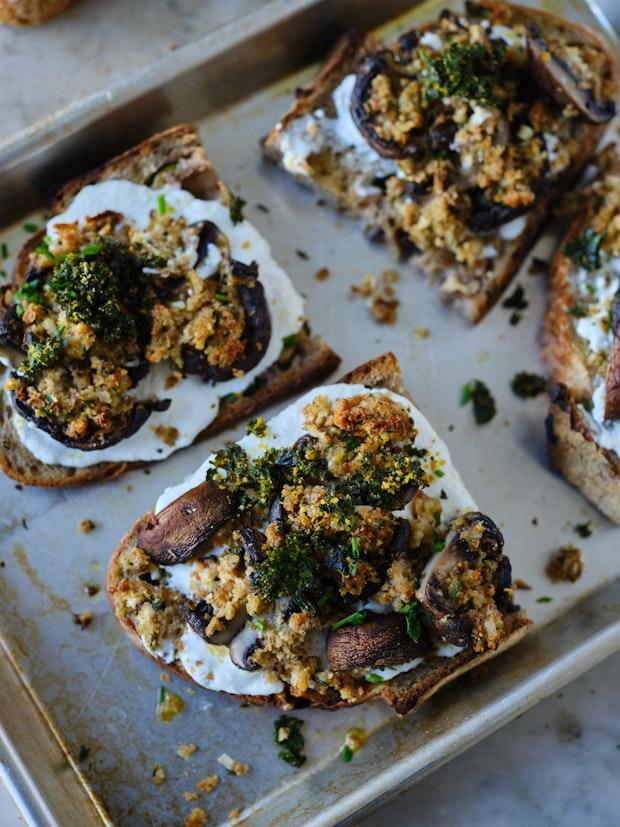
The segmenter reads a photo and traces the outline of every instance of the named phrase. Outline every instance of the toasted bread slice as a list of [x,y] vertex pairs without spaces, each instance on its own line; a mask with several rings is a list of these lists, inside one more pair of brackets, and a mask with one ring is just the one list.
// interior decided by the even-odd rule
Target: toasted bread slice
[[[56,194],[52,202],[53,214],[61,213],[84,186],[107,179],[121,179],[148,185],[178,184],[203,199],[228,198],[227,190],[217,177],[194,128],[183,124],[155,135],[99,167],[65,184]],[[303,332],[298,335],[294,355],[283,364],[276,363],[264,371],[245,393],[232,399],[222,400],[218,416],[197,438],[204,438],[220,432],[261,409],[323,378],[335,369],[340,361],[336,354],[319,338]],[[69,487],[110,480],[123,474],[132,464],[125,462],[105,462],[83,468],[43,464],[20,442],[13,425],[13,417],[17,415],[5,400],[0,405],[0,467],[11,477],[23,484],[50,487]],[[19,287],[25,281],[29,252],[41,242],[42,232],[26,244],[20,254],[13,277],[13,287]]]
[[[298,695],[291,694],[287,688],[276,694],[254,695],[235,694],[230,696],[242,702],[286,708],[302,707],[338,708],[382,697],[400,716],[413,711],[445,685],[476,666],[518,642],[526,632],[530,623],[523,612],[512,606],[503,615],[503,631],[494,648],[475,652],[472,646],[466,646],[454,656],[442,656],[435,652],[426,655],[424,661],[410,670],[382,683],[368,683],[357,697],[344,699],[334,692],[322,695],[311,688]],[[168,663],[146,649],[132,619],[123,607],[130,586],[128,578],[137,573],[131,561],[138,550],[138,539],[142,531],[153,522],[154,511],[144,515],[126,534],[111,558],[106,576],[106,589],[115,615],[134,644],[159,665],[169,669],[183,679],[194,682],[179,660]],[[340,382],[387,390],[408,398],[398,361],[393,354],[387,353],[362,365],[344,376]]]
[[0,0],[0,23],[21,26],[30,26],[39,25],[61,14],[78,1],[76,0]]
[[[620,458],[607,440],[607,445],[601,444],[601,437],[616,420],[619,412],[614,409],[614,392],[618,370],[617,359],[618,323],[613,278],[606,271],[605,259],[617,256],[613,225],[620,215],[620,160],[613,146],[608,146],[597,157],[598,177],[581,195],[586,206],[576,218],[555,254],[551,266],[550,294],[543,335],[543,354],[549,366],[554,384],[547,424],[548,448],[552,464],[613,522],[620,524]],[[586,270],[576,260],[580,251],[592,257]],[[592,397],[603,392],[606,400],[595,405]],[[591,249],[579,247],[591,232]]]
[[[308,133],[317,134],[337,111],[335,91],[350,74],[360,75],[371,62],[368,58],[383,46],[371,35],[350,34],[338,44],[325,67],[311,84],[298,92],[295,103],[264,139],[262,145],[265,158],[281,166],[301,182],[312,187],[343,210],[360,219],[370,239],[385,241],[399,253],[411,255],[412,244],[424,252],[412,255],[411,262],[439,283],[442,299],[451,303],[470,321],[476,323],[484,316],[516,273],[550,216],[552,206],[561,194],[574,184],[592,156],[605,126],[578,118],[562,124],[556,136],[560,144],[569,148],[562,170],[553,175],[547,187],[541,186],[533,204],[522,216],[522,227],[516,237],[502,237],[502,226],[476,231],[475,236],[485,246],[476,254],[488,257],[469,261],[462,252],[446,246],[436,232],[432,241],[419,242],[428,225],[425,217],[412,230],[405,202],[419,198],[420,194],[405,192],[393,196],[392,184],[406,169],[407,159],[399,163],[398,175],[383,169],[387,158],[380,159],[379,175],[372,179],[359,176],[364,172],[347,154],[346,141],[352,141],[350,130],[357,128],[353,122],[341,127],[346,136],[337,147],[329,136],[301,159],[296,159],[295,130],[302,129],[308,117]],[[605,79],[607,94],[615,100],[616,74],[614,58],[607,43],[597,34],[589,29],[534,9],[483,0],[467,5],[499,27],[516,26],[526,29],[533,26],[547,38],[584,46],[594,74]],[[415,29],[413,34],[419,38],[433,37],[438,24],[428,23]],[[540,104],[550,110],[554,105],[552,99],[540,88]],[[414,176],[407,174],[416,186],[420,176],[416,167]],[[445,173],[436,170],[439,179]],[[454,141],[448,148],[454,150]]]

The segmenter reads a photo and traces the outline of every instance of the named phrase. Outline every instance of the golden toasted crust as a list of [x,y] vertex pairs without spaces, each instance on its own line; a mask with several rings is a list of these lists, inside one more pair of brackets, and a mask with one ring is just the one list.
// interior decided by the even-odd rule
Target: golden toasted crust
[[78,1],[76,0],[0,0],[0,23],[22,26],[28,26],[37,25],[61,14]]
[[[605,125],[581,123],[576,136],[581,152],[562,174],[562,180],[552,187],[533,209],[526,213],[526,227],[517,239],[508,243],[503,254],[496,258],[492,277],[479,294],[471,297],[445,297],[472,323],[478,323],[492,306],[515,275],[543,229],[558,198],[576,182],[589,162],[605,129]],[[264,157],[277,164],[282,164],[282,155],[279,148],[279,135],[291,121],[321,106],[340,82],[377,43],[371,35],[348,34],[338,43],[323,70],[308,86],[303,89],[290,109],[262,141]],[[493,0],[480,0],[477,5],[492,8],[501,5],[514,22],[535,22],[544,33],[579,35],[581,40],[598,46],[608,58],[612,80],[615,85],[617,76],[614,56],[607,42],[597,33],[587,27],[568,22],[555,15],[525,7],[494,3]],[[339,203],[338,206],[381,230],[380,202],[376,199],[369,199],[369,205],[363,210],[353,203]],[[296,179],[305,185],[314,187],[330,201],[335,197],[305,176],[295,175]],[[426,261],[417,258],[414,263],[431,276],[435,262],[429,255]],[[434,24],[430,23],[415,28],[422,33]]]
[[[506,630],[496,650],[489,650],[480,655],[467,648],[453,658],[429,656],[416,668],[381,685],[369,684],[364,695],[354,702],[349,702],[340,698],[326,699],[310,690],[299,698],[289,696],[285,691],[272,695],[230,695],[239,701],[259,705],[267,705],[287,709],[298,706],[333,709],[365,702],[374,698],[382,698],[401,716],[416,709],[442,687],[471,669],[518,642],[525,633],[530,623],[520,611],[506,617]],[[194,681],[179,664],[167,664],[146,651],[130,620],[118,610],[116,595],[123,577],[120,562],[121,554],[136,545],[138,534],[154,513],[149,510],[126,534],[113,554],[108,567],[105,586],[114,613],[133,643],[160,666],[167,668],[187,681]],[[382,387],[405,396],[409,396],[403,381],[399,363],[394,354],[389,352],[365,363],[342,377],[341,382],[351,384],[362,384],[368,387]]]
[[[158,174],[158,184],[177,182],[201,198],[217,198],[221,187],[196,130],[190,125],[180,125],[157,134],[109,161],[104,165],[65,184],[56,194],[52,202],[54,214],[62,212],[80,189],[88,184],[111,178],[120,178],[140,183],[151,183],[154,175]],[[340,359],[322,339],[300,334],[295,355],[291,363],[283,367],[276,364],[268,369],[259,377],[253,392],[222,402],[218,416],[196,440],[214,435],[267,406],[325,377],[338,367]],[[0,467],[8,475],[22,484],[47,487],[72,487],[115,479],[131,467],[138,467],[144,463],[103,463],[80,469],[40,463],[20,442],[11,422],[10,411],[3,402],[0,406]],[[18,286],[25,280],[29,253],[41,242],[42,231],[26,243],[19,255],[13,277],[13,286]]]

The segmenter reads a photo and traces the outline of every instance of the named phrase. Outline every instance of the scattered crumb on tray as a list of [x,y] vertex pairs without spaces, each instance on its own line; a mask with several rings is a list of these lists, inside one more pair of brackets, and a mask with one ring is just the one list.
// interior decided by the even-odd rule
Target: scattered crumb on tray
[[242,808],[238,807],[232,810],[231,810],[227,817],[230,819],[235,819],[239,817],[241,813],[241,809]]
[[195,807],[186,817],[184,823],[186,827],[203,827],[208,823],[209,817],[205,810],[200,807]]
[[92,611],[88,610],[83,612],[77,613],[73,613],[73,617],[74,623],[80,627],[81,629],[85,629],[90,626],[93,620],[93,615]]
[[316,271],[315,276],[316,280],[322,281],[326,280],[330,275],[330,271],[327,267],[323,267]]
[[188,760],[198,749],[197,745],[193,743],[186,744],[180,743],[177,750],[177,754],[182,758]]
[[431,334],[429,328],[425,327],[417,327],[414,331],[415,336],[419,338],[424,339],[428,338]]
[[573,527],[575,532],[582,538],[587,538],[591,536],[592,532],[592,525],[591,520],[580,524],[577,524]]
[[243,776],[249,771],[250,767],[246,764],[232,758],[225,753],[221,754],[216,761],[226,768],[228,772],[237,776]]
[[531,590],[532,587],[525,581],[519,578],[513,579],[513,584],[516,589],[525,590]]
[[90,584],[86,584],[83,589],[85,595],[92,597],[97,595],[100,591],[100,587],[96,585]]
[[583,571],[583,563],[580,549],[570,543],[561,547],[554,555],[549,562],[546,568],[546,573],[553,582],[577,582]]
[[164,783],[166,779],[166,775],[165,771],[163,767],[160,763],[156,763],[153,765],[152,780],[155,785],[160,785]]
[[374,319],[378,322],[384,324],[394,324],[397,320],[397,310],[400,303],[395,296],[394,284],[401,278],[396,270],[384,270],[378,278],[373,273],[367,273],[360,285],[351,285],[351,295],[365,297]]
[[199,799],[199,795],[197,792],[193,791],[184,791],[182,794],[185,800],[189,802],[190,801],[198,800]]
[[82,534],[87,534],[91,532],[96,528],[96,524],[93,520],[89,519],[84,519],[79,522],[78,526],[79,530]]
[[169,673],[162,672],[160,675],[160,678],[162,682],[169,683],[171,678]]
[[[220,780],[218,774],[213,774],[205,777],[196,782],[196,788],[202,792],[209,793],[213,791],[218,785]],[[243,773],[235,773],[238,774],[245,774]],[[246,766],[245,764],[240,766]]]

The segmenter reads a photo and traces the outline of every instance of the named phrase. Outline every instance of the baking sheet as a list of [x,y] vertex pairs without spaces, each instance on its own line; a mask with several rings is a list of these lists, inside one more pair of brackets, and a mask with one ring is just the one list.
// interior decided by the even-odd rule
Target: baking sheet
[[[519,401],[510,393],[509,380],[520,370],[542,372],[537,342],[545,301],[545,277],[528,275],[527,263],[514,283],[523,285],[529,305],[519,326],[509,325],[510,312],[498,305],[478,328],[472,328],[439,302],[435,291],[405,267],[397,267],[386,250],[365,242],[354,223],[317,204],[315,197],[260,160],[257,141],[287,108],[293,89],[314,75],[312,67],[276,83],[222,112],[207,115],[198,98],[190,115],[187,101],[166,97],[165,124],[192,117],[222,178],[247,200],[246,215],[270,240],[275,255],[308,299],[311,323],[343,357],[343,371],[390,348],[400,357],[406,381],[417,403],[441,434],[475,499],[501,525],[516,576],[530,583],[533,590],[517,594],[537,625],[535,635],[491,665],[480,680],[465,678],[412,718],[398,722],[379,704],[334,712],[303,712],[309,760],[301,772],[278,762],[271,734],[274,711],[246,707],[173,679],[165,686],[182,695],[187,707],[170,726],[160,723],[154,715],[162,671],[131,646],[110,614],[102,591],[92,598],[83,593],[86,585],[102,585],[107,558],[124,530],[151,505],[163,488],[190,473],[221,438],[188,449],[145,472],[139,469],[106,486],[75,491],[18,490],[6,477],[0,480],[0,593],[4,610],[0,625],[6,642],[60,729],[74,758],[89,752],[80,767],[95,793],[103,799],[117,825],[176,824],[196,805],[204,806],[214,823],[224,823],[232,810],[241,806],[252,824],[332,824],[370,806],[482,737],[620,646],[618,559],[614,552],[614,528],[546,466],[543,424],[546,400]],[[399,269],[399,321],[392,327],[373,323],[363,300],[350,297],[350,285],[386,269]],[[581,546],[585,561],[584,576],[575,584],[552,585],[543,572],[550,553],[568,541]],[[485,427],[475,426],[470,410],[459,406],[460,388],[473,377],[486,381],[496,397],[499,414]],[[354,724],[376,733],[347,766],[337,757],[347,729]],[[216,772],[223,778],[217,791],[187,803],[181,793],[193,789],[197,779]],[[43,225],[39,212],[0,232],[12,255],[19,249],[25,220]],[[244,778],[227,775],[216,759],[223,751],[251,765]],[[587,7],[577,1],[541,5],[576,19],[593,21]],[[96,615],[90,628],[80,630],[71,613],[89,609]],[[179,742],[195,742],[200,748],[188,762],[175,753]],[[167,782],[156,787],[151,778],[154,762],[165,767]],[[547,259],[555,241],[548,234],[533,253]],[[592,536],[583,540],[574,533],[575,524],[592,522]],[[94,532],[82,535],[77,524],[86,517],[98,523]],[[430,17],[443,3],[431,3],[429,12],[414,11],[408,21]],[[331,276],[320,283],[313,274],[328,266]],[[431,330],[428,339],[415,335],[420,327]],[[226,436],[235,439],[243,433],[242,426]],[[15,150],[12,163],[25,164]],[[605,585],[609,589],[583,602]],[[80,132],[71,143],[80,146]],[[0,265],[9,271],[11,259]]]

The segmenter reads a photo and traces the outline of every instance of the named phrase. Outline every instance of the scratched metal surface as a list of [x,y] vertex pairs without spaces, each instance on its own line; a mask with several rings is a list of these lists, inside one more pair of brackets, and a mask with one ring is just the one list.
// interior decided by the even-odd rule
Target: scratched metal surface
[[[374,325],[362,300],[349,298],[349,288],[366,274],[395,266],[388,252],[364,242],[354,223],[317,204],[312,195],[260,161],[257,141],[286,109],[293,89],[314,74],[308,67],[221,111],[211,112],[203,99],[171,96],[170,73],[154,73],[153,84],[160,76],[166,107],[154,124],[159,127],[187,117],[196,122],[219,174],[249,202],[245,213],[271,241],[275,255],[307,297],[311,322],[342,355],[345,370],[389,348],[397,354],[416,402],[435,424],[479,504],[501,524],[516,575],[531,584],[532,591],[518,593],[538,629],[527,641],[492,664],[481,680],[464,679],[411,719],[397,722],[378,704],[330,713],[304,711],[309,761],[298,773],[278,761],[270,732],[275,713],[267,709],[241,708],[234,702],[172,679],[167,686],[183,696],[187,707],[170,726],[159,723],[154,714],[162,672],[129,643],[108,610],[104,592],[88,598],[83,587],[103,584],[106,562],[120,536],[153,502],[163,488],[188,474],[219,441],[194,446],[145,472],[139,469],[106,486],[75,491],[18,490],[7,478],[0,479],[1,633],[59,726],[73,755],[88,747],[82,770],[118,825],[177,824],[194,805],[204,806],[214,823],[223,823],[232,809],[241,806],[253,825],[332,824],[369,808],[484,736],[620,646],[620,586],[614,529],[546,466],[544,446],[545,401],[515,401],[507,382],[518,370],[542,371],[536,344],[545,302],[545,277],[528,275],[526,264],[516,282],[524,285],[529,305],[519,326],[508,325],[509,312],[497,306],[475,330],[438,303],[435,291],[403,266],[398,292],[401,303],[396,326]],[[585,574],[576,584],[551,586],[543,566],[554,548],[571,541],[580,543],[585,557]],[[474,425],[470,411],[457,405],[461,385],[473,376],[486,381],[497,398],[499,415],[483,429]],[[216,792],[188,804],[182,796],[201,777],[222,770],[215,760],[223,751],[250,764],[251,770],[243,779],[224,774]],[[376,733],[349,766],[337,758],[346,729],[356,724]],[[14,256],[24,236],[23,221],[44,221],[37,212],[0,232]],[[579,1],[541,4],[576,19],[594,22],[590,11]],[[389,26],[394,30],[431,15],[440,4],[433,1]],[[37,161],[24,161],[15,147],[4,158],[12,169],[41,168]],[[175,755],[178,743],[193,741],[200,749],[188,762]],[[88,609],[95,613],[91,627],[80,631],[71,614]],[[150,778],[155,761],[165,767],[167,782],[156,787]],[[593,535],[581,541],[571,527],[590,519]],[[91,128],[82,116],[71,146],[78,147]],[[547,258],[555,240],[548,233],[533,253]],[[96,530],[83,536],[77,528],[83,518],[96,520]],[[193,64],[186,83],[199,84],[199,64]],[[313,273],[327,265],[332,276],[318,283]],[[415,337],[417,327],[430,328],[430,338]],[[24,203],[33,191],[23,184]],[[297,248],[307,252],[307,261],[295,254]],[[547,594],[552,602],[536,603]]]

